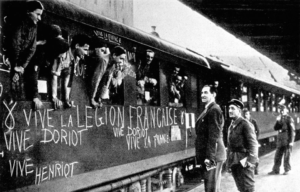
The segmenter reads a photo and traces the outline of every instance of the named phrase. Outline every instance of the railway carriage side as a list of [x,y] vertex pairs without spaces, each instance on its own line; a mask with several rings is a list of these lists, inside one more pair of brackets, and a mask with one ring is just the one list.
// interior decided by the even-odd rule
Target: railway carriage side
[[[90,51],[100,47],[113,50],[115,46],[122,46],[126,51],[126,61],[124,65],[115,67],[116,76],[104,75],[96,91],[97,101],[101,100],[103,106],[99,108],[91,106],[90,99],[90,92],[91,78],[97,71],[98,64],[92,62],[93,58],[89,56],[76,62],[71,70],[71,82],[68,87],[70,93],[71,107],[64,106],[58,109],[54,109],[51,97],[52,86],[49,80],[49,70],[45,58],[40,55],[43,51],[42,46],[38,48],[35,56],[30,63],[40,67],[38,82],[38,91],[43,103],[43,109],[33,110],[31,100],[27,98],[10,102],[10,78],[9,61],[5,59],[4,52],[0,70],[1,100],[1,132],[0,140],[1,190],[50,191],[67,191],[97,189],[110,190],[130,185],[135,181],[143,181],[143,187],[147,184],[157,189],[173,186],[174,178],[180,178],[180,169],[185,162],[192,161],[194,157],[194,146],[195,132],[193,128],[201,105],[199,101],[199,89],[206,81],[209,66],[205,58],[190,52],[185,49],[88,12],[64,1],[42,1],[45,7],[43,19],[38,28],[38,40],[44,40],[47,36],[52,23],[61,27],[63,37],[71,43],[77,36],[83,34],[90,39],[89,45]],[[146,70],[138,70],[147,59],[149,50],[153,52],[151,76],[142,77]],[[63,100],[64,93],[63,76],[58,77],[57,98]],[[7,8],[3,14],[8,15],[18,2],[8,1],[1,4]],[[166,181],[162,187],[162,181]]]
[[[299,134],[300,126],[299,122],[300,116],[299,106],[300,102],[300,92],[297,90],[286,86],[280,83],[273,82],[266,77],[270,76],[270,72],[266,70],[262,76],[255,76],[250,74],[247,70],[243,70],[236,68],[232,68],[223,61],[208,58],[212,68],[211,73],[212,73],[210,81],[218,83],[218,91],[217,102],[219,103],[223,110],[226,121],[224,132],[226,136],[226,128],[228,128],[230,124],[227,105],[228,101],[233,97],[242,101],[247,109],[251,112],[251,116],[256,120],[260,130],[259,142],[261,146],[259,152],[263,154],[276,147],[277,133],[274,129],[276,118],[279,114],[279,103],[282,103],[288,106],[290,115],[294,119],[296,132],[296,139],[299,139]],[[250,60],[250,62],[245,64],[250,65],[253,60]],[[226,141],[225,136],[224,139]]]

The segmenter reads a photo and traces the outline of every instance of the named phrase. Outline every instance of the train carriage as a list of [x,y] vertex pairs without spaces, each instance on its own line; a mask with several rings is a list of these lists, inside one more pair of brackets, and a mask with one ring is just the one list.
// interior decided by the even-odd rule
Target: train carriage
[[[45,8],[42,20],[38,25],[38,40],[44,40],[52,23],[61,27],[63,37],[71,42],[76,35],[85,33],[90,39],[90,49],[105,47],[111,50],[116,46],[123,46],[126,50],[127,62],[126,61],[127,72],[115,92],[111,91],[107,97],[102,98],[103,104],[102,108],[95,108],[90,105],[89,85],[88,76],[95,71],[87,71],[91,64],[88,59],[82,60],[74,66],[70,98],[72,102],[72,108],[54,109],[51,100],[51,84],[42,69],[46,65],[44,59],[31,59],[41,67],[38,83],[39,94],[43,102],[43,108],[38,110],[32,109],[32,102],[29,98],[10,101],[10,79],[9,64],[3,51],[0,73],[1,93],[1,159],[0,187],[1,191],[11,190],[40,191],[68,191],[97,189],[98,190],[111,190],[126,186],[137,180],[145,181],[153,176],[152,181],[148,182],[147,186],[155,185],[154,175],[166,170],[178,170],[184,162],[194,158],[194,145],[195,133],[193,128],[200,104],[198,100],[198,87],[203,84],[205,74],[209,69],[209,65],[205,58],[173,44],[82,9],[64,0],[42,1]],[[137,81],[137,67],[149,49],[154,52],[155,73],[157,84],[153,87],[145,87],[145,90],[138,90]],[[1,1],[3,28],[15,13],[21,12],[22,2],[10,1]],[[177,78],[180,73],[181,87],[180,98],[171,97],[170,89],[172,78]],[[180,171],[171,172],[167,171],[168,182],[180,176]],[[59,77],[58,86],[58,98],[62,99],[63,85]],[[158,178],[156,183],[157,189],[160,189],[162,180]],[[176,76],[172,77],[175,68],[181,71]],[[40,52],[36,51],[37,58]]]
[[[279,103],[287,105],[289,109],[289,113],[294,120],[296,132],[296,141],[299,137],[300,123],[299,108],[299,103],[300,99],[299,94],[299,85],[287,75],[291,73],[262,55],[254,57],[247,56],[241,57],[240,56],[227,58],[225,56],[217,58],[215,57],[207,57],[210,64],[212,73],[219,75],[212,80],[214,81],[219,82],[219,93],[217,99],[223,109],[225,118],[230,121],[228,114],[227,102],[232,98],[240,99],[244,104],[247,109],[251,112],[251,116],[256,120],[260,129],[259,142],[260,144],[259,153],[264,154],[272,149],[276,148],[277,131],[274,130],[274,125],[276,121],[276,117],[280,115],[279,110]],[[275,75],[276,71],[272,70],[278,67],[281,71]],[[227,127],[225,124],[225,132],[230,123],[227,121]],[[269,68],[265,68],[267,64]],[[281,81],[283,79],[286,81]]]
[[[91,105],[90,78],[96,71],[90,55],[75,63],[71,71],[72,79],[69,86],[71,105],[55,109],[51,97],[51,85],[48,74],[49,70],[45,58],[39,55],[43,52],[40,46],[30,64],[39,65],[38,91],[43,103],[43,109],[33,110],[31,97],[11,101],[10,66],[5,54],[5,50],[1,48],[0,79],[0,121],[1,125],[0,138],[0,191],[107,191],[138,188],[142,191],[152,191],[175,190],[183,181],[182,172],[194,166],[194,141],[196,136],[194,128],[196,119],[203,108],[200,98],[200,90],[204,84],[214,84],[218,89],[217,101],[222,107],[226,121],[229,122],[227,103],[231,98],[241,99],[250,110],[260,126],[261,130],[260,142],[262,146],[259,151],[274,145],[276,134],[272,127],[278,113],[277,105],[283,98],[289,105],[299,132],[299,125],[300,95],[298,91],[264,77],[271,74],[267,71],[263,71],[263,77],[253,75],[240,68],[231,65],[241,58],[229,62],[210,57],[205,57],[192,51],[83,9],[71,3],[61,0],[42,1],[45,8],[41,21],[38,25],[38,41],[46,40],[51,25],[55,24],[61,27],[63,37],[70,43],[79,35],[83,34],[89,37],[90,51],[103,47],[112,50],[116,46],[125,47],[127,61],[122,68],[123,78],[111,83],[107,75],[98,86],[97,95],[103,106],[97,107]],[[11,17],[16,17],[22,12],[24,2],[20,1],[1,1],[1,24],[3,32]],[[151,85],[145,85],[150,78],[139,79],[139,66],[144,62],[149,50],[154,53]],[[59,99],[63,101],[63,80],[61,76],[58,80],[57,94]],[[244,63],[251,65],[259,58],[255,57],[244,61]]]

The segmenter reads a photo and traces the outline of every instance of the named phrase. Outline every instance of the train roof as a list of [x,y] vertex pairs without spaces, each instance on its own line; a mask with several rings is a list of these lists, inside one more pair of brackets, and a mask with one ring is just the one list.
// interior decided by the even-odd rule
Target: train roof
[[[267,57],[261,54],[262,55],[244,56],[213,56],[207,57],[209,60],[218,63],[225,70],[242,76],[265,84],[271,89],[274,90],[275,87],[282,90],[282,91],[296,94],[300,96],[300,86],[297,79],[293,79],[290,71],[281,66],[273,61]],[[212,68],[214,68],[214,64],[210,61]]]
[[157,50],[176,57],[196,64],[206,68],[210,68],[209,64],[205,57],[199,54],[194,53],[184,48],[169,42],[156,37],[152,35],[134,28],[112,20],[105,17],[84,9],[78,6],[66,1],[60,0],[42,0],[46,12],[71,20],[75,21],[79,23],[103,30],[120,37],[131,40],[144,45],[152,49]]

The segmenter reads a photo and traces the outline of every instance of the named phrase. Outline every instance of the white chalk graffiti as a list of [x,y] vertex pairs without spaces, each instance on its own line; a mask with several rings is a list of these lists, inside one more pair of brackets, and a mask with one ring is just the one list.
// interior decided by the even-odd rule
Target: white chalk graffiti
[[12,107],[13,108],[9,108],[6,102],[5,101],[3,102],[5,107],[7,108],[8,112],[8,114],[6,118],[5,119],[5,125],[7,129],[8,127],[8,131],[6,132],[12,131],[10,130],[14,129],[15,125],[15,121],[14,117],[12,113],[17,103],[17,102],[14,103]]
[[[17,153],[24,153],[32,150],[35,143],[35,139],[31,138],[31,131],[39,130],[39,145],[46,145],[48,144],[63,145],[67,147],[77,147],[86,144],[87,140],[84,135],[90,130],[102,128],[103,125],[108,125],[103,128],[112,132],[115,139],[123,139],[125,149],[127,143],[127,150],[137,150],[161,147],[175,141],[179,141],[180,128],[185,122],[183,117],[185,112],[175,108],[167,107],[153,107],[129,106],[126,112],[124,106],[109,106],[99,109],[93,109],[89,106],[77,107],[72,112],[64,113],[58,113],[52,109],[46,109],[34,111],[31,109],[24,109],[18,113],[15,108],[17,104],[9,105],[3,101],[7,113],[4,124],[8,131],[4,132],[5,151],[0,151],[0,156],[4,157],[4,152]],[[46,182],[58,177],[72,177],[75,173],[77,161],[72,162],[54,161],[48,164],[36,165],[32,159],[27,157],[23,159],[18,158],[14,159],[9,159],[7,164],[9,167],[11,177],[26,177],[30,175],[34,175],[36,185]],[[177,132],[176,139],[172,139],[169,133],[171,126],[177,126]],[[20,123],[26,127],[20,129],[14,128],[19,126]],[[16,122],[14,115],[18,117]]]

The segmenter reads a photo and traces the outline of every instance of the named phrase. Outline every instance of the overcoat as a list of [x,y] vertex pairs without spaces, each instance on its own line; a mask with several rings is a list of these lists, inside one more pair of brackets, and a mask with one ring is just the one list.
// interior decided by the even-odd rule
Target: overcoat
[[277,147],[280,147],[289,145],[289,143],[293,143],[295,138],[295,132],[294,121],[292,117],[288,115],[283,115],[280,120],[275,122],[274,130],[278,131],[277,143]]
[[211,160],[215,162],[224,161],[226,160],[226,152],[223,140],[223,132],[222,134],[224,124],[224,120],[222,112],[220,106],[214,102],[207,106],[206,110],[207,111],[200,115],[196,123],[196,133],[197,135],[195,143],[196,155],[197,160],[197,164],[203,164],[204,160],[207,159]]
[[5,47],[7,50],[7,54],[10,60],[11,65],[12,69],[17,66],[21,66],[25,69],[29,63],[36,50],[36,45],[37,25],[28,17],[23,17],[25,18],[21,19],[10,25],[10,29],[5,41]]
[[240,117],[234,121],[230,126],[228,130],[228,158],[227,165],[230,167],[235,164],[239,164],[241,160],[247,157],[247,161],[253,164],[255,164],[258,160],[258,143],[256,137],[255,131],[254,130],[254,126],[251,126],[249,121],[248,121],[242,117]]

